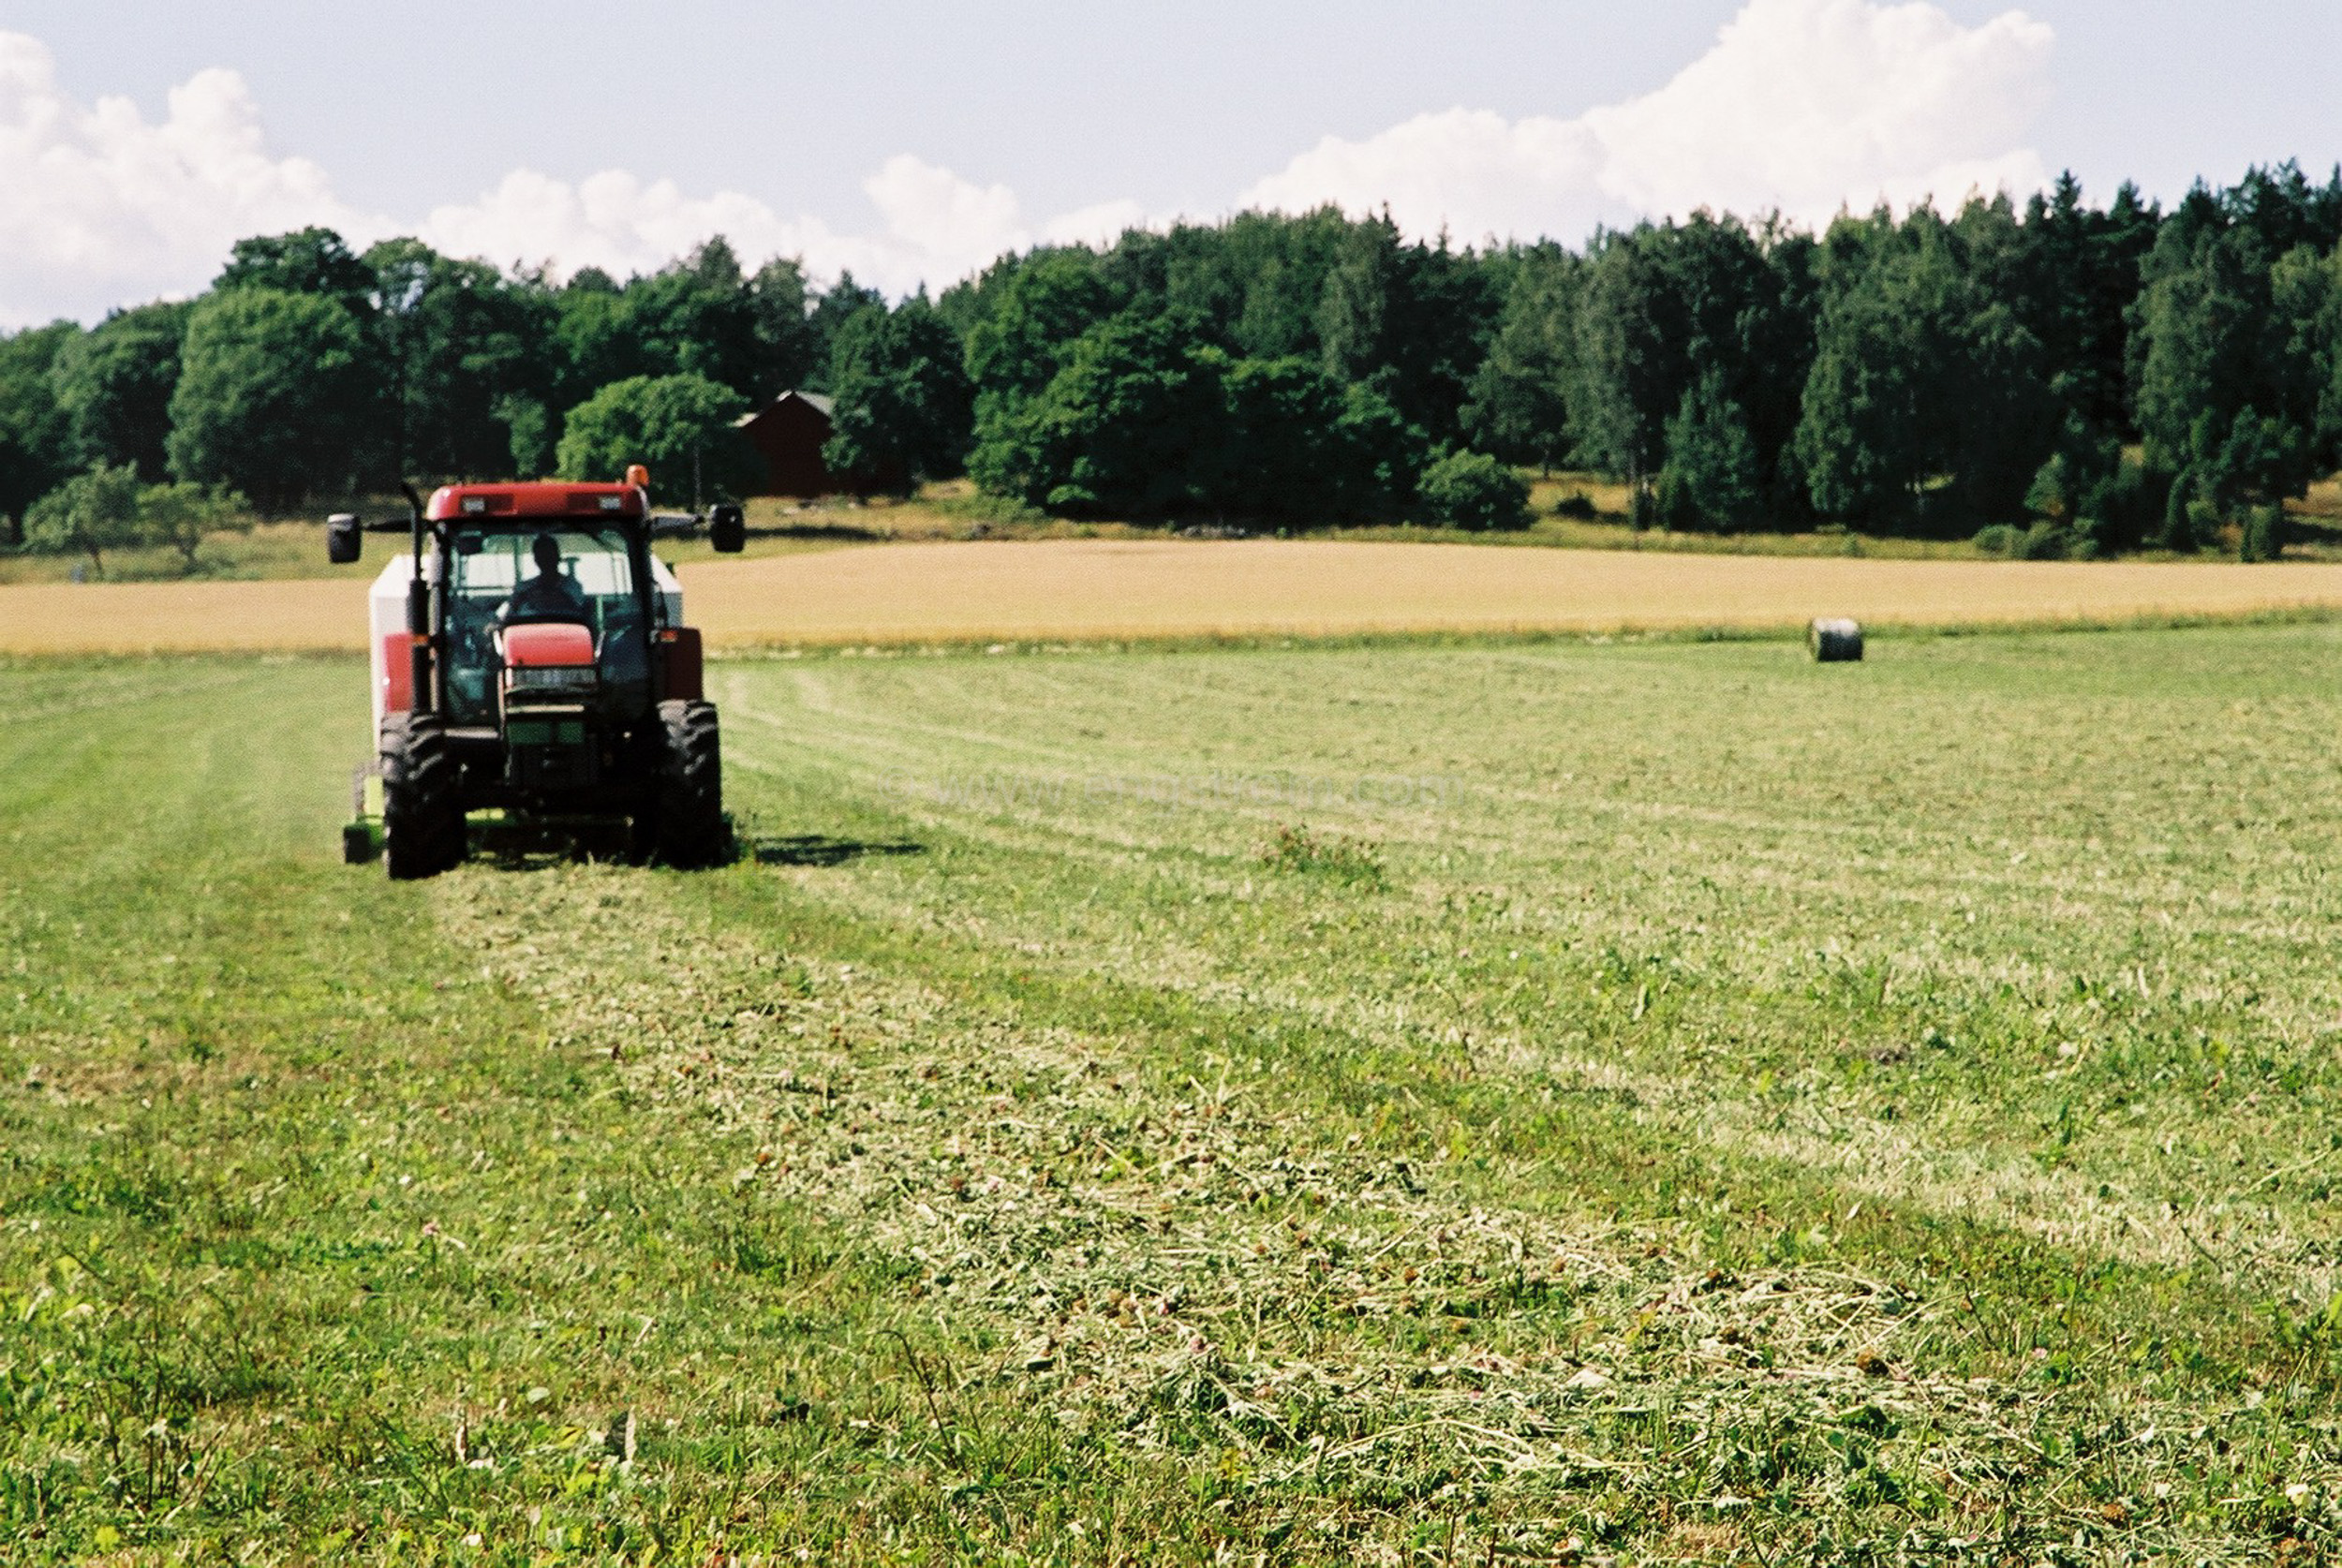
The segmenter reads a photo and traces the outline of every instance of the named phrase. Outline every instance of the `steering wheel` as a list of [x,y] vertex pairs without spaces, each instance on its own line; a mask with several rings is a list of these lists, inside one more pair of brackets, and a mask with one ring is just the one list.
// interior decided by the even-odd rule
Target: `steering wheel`
[[495,643],[493,619],[474,600],[452,597],[447,613],[448,643],[452,665],[463,669],[491,672],[499,664]]

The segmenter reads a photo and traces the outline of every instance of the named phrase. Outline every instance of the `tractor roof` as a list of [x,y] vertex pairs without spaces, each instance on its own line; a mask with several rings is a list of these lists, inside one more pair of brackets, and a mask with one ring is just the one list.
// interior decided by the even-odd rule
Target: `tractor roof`
[[526,482],[443,485],[431,496],[426,506],[425,518],[433,522],[473,518],[556,518],[640,520],[647,514],[646,496],[640,487],[626,483]]

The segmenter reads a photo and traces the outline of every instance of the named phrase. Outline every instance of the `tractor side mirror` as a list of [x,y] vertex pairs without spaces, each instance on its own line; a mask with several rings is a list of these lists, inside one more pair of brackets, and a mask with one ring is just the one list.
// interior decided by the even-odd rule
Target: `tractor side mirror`
[[712,509],[708,535],[712,548],[719,553],[739,553],[744,549],[746,540],[744,510],[738,504],[719,503]]
[[359,561],[362,555],[363,539],[359,516],[348,513],[335,513],[327,520],[327,543],[329,561],[336,565],[348,565]]

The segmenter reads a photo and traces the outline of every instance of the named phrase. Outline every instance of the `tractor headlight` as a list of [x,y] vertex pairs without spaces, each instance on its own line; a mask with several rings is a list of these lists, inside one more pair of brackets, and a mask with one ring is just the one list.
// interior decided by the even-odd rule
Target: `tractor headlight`
[[507,673],[507,688],[514,690],[556,691],[571,691],[593,688],[598,683],[597,672],[591,667],[534,666],[511,669]]

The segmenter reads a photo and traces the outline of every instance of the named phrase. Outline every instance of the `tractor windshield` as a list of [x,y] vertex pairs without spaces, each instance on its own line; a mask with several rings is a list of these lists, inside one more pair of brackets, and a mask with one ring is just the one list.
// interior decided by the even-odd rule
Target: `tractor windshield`
[[581,621],[593,632],[604,684],[619,686],[647,682],[647,636],[629,539],[623,532],[551,522],[540,527],[456,531],[447,576],[447,629],[450,653],[446,690],[451,717],[457,725],[494,722],[497,706],[496,629],[502,621],[551,618]]

